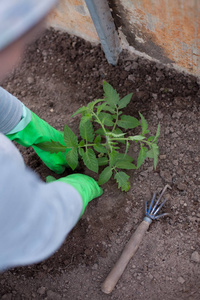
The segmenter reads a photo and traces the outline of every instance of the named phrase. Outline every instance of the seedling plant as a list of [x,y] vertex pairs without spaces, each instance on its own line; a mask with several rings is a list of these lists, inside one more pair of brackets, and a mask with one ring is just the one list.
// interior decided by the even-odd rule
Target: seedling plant
[[[81,115],[79,126],[79,136],[76,136],[72,130],[65,124],[64,129],[64,138],[65,146],[56,141],[46,142],[39,145],[41,149],[54,153],[62,152],[66,154],[66,161],[72,170],[76,169],[81,158],[86,167],[99,175],[98,181],[99,185],[103,185],[113,176],[121,190],[127,192],[130,187],[129,177],[126,171],[133,169],[137,169],[142,165],[146,158],[150,158],[154,160],[154,168],[156,168],[159,151],[157,143],[160,132],[160,123],[158,126],[155,136],[150,135],[147,122],[143,115],[139,112],[140,121],[132,116],[123,114],[123,110],[129,103],[133,95],[132,92],[121,99],[116,90],[108,83],[103,81],[104,98],[90,102],[87,106],[80,107],[72,116]],[[129,154],[129,149],[135,143],[139,144],[140,148],[136,164],[133,163],[134,159]],[[141,133],[138,135],[129,135],[127,132],[137,127],[141,128]]]

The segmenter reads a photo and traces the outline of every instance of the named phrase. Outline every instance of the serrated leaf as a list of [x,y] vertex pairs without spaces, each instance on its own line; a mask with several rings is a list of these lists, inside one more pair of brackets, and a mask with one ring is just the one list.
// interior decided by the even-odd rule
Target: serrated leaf
[[154,161],[154,169],[156,169],[157,164],[158,160],[159,150],[158,146],[156,144],[152,144],[152,148]]
[[100,185],[104,184],[111,178],[112,174],[112,168],[109,166],[107,166],[102,172],[99,176],[98,183]]
[[[103,110],[106,108],[107,104],[105,102],[103,103],[97,107],[97,112],[96,110],[97,115]],[[102,99],[102,101],[103,101],[103,100]]]
[[102,153],[107,153],[107,152],[106,148],[102,145],[101,144],[101,136],[99,135],[95,138],[94,143],[94,148],[97,152]]
[[72,148],[71,150],[67,152],[66,156],[66,160],[68,164],[72,170],[76,170],[75,169],[78,165],[78,153],[77,148]]
[[67,146],[64,146],[58,142],[52,141],[52,140],[49,142],[45,142],[37,144],[37,147],[44,151],[50,152],[51,154],[61,152],[65,152],[67,148]]
[[98,99],[96,100],[95,100],[91,102],[87,105],[87,107],[89,110],[93,110],[94,106],[98,103],[104,101],[104,99]]
[[155,136],[150,136],[148,139],[149,142],[153,141],[155,138]]
[[113,126],[113,120],[112,115],[108,114],[110,113],[100,112],[98,116],[101,122],[102,123],[107,126]]
[[52,176],[47,176],[46,179],[46,183],[50,183],[56,181],[56,178]]
[[82,122],[82,119],[79,125],[79,129],[81,137],[87,141],[92,142],[93,142],[94,138],[94,130],[91,122],[90,121]]
[[115,113],[115,109],[110,106],[107,104],[106,105],[103,110],[106,111],[107,111],[113,114]]
[[120,120],[118,120],[117,125],[120,127],[127,129],[131,129],[135,128],[140,125],[139,121],[135,118],[131,116],[127,115],[122,115]]
[[82,157],[84,155],[84,151],[83,148],[79,148],[78,151],[79,151],[79,155]]
[[87,109],[84,105],[83,107],[81,107],[70,117],[74,117],[75,115],[83,113],[87,111]]
[[96,130],[95,133],[102,136],[105,136],[105,133],[103,129],[101,128],[100,128]]
[[108,164],[108,158],[106,157],[100,157],[96,160],[98,160],[98,165],[100,166],[104,166]]
[[78,147],[78,139],[71,129],[65,124],[64,129],[64,141],[67,147]]
[[85,146],[85,141],[83,140],[82,139],[79,143],[79,147],[81,147]]
[[142,114],[140,112],[139,114],[141,118],[142,133],[143,134],[147,134],[149,132],[148,128],[148,124],[146,120]]
[[83,155],[82,157],[83,161],[87,168],[91,170],[96,173],[98,173],[98,161],[95,154],[93,150],[89,148]]
[[122,190],[123,191],[127,192],[130,188],[130,184],[128,180],[129,180],[129,176],[124,172],[119,172],[117,173],[116,173],[114,178],[115,178],[118,184],[118,188]]
[[145,137],[140,135],[135,135],[137,136],[131,136],[128,138],[132,141],[139,141],[145,139]]
[[111,167],[115,165],[115,164],[118,159],[117,160],[118,154],[118,152],[114,150],[109,154],[110,167],[111,165]]
[[117,160],[127,162],[132,162],[133,160],[133,158],[127,154],[119,153],[117,153],[117,157],[116,155]]
[[115,108],[117,104],[118,104],[120,99],[119,95],[115,89],[108,83],[105,80],[103,83],[104,95],[105,93],[105,99],[109,105],[113,108]]
[[145,160],[147,151],[149,151],[144,147],[142,146],[139,152],[137,163],[137,168],[138,168],[142,165]]
[[152,158],[150,159],[154,158],[154,156],[153,149],[150,149],[150,150],[146,152],[146,157],[148,158]]
[[129,170],[133,169],[137,169],[137,167],[133,164],[129,162],[123,161],[124,160],[116,162],[115,166],[120,169],[125,169]]
[[95,144],[98,145],[101,143],[101,136],[99,135],[97,135],[94,141]]
[[81,119],[82,124],[83,124],[88,121],[92,120],[92,115],[90,114],[86,114],[88,115],[84,115]]
[[125,97],[121,99],[118,105],[118,108],[121,109],[127,106],[129,103],[132,97],[133,93],[131,93],[125,96]]

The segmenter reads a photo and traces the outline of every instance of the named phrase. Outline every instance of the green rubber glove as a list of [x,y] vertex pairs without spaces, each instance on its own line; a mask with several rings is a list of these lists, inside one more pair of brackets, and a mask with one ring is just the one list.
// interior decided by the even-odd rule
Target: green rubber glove
[[37,146],[38,143],[46,142],[51,140],[60,142],[63,145],[65,145],[63,137],[63,133],[55,129],[46,122],[38,117],[35,113],[31,112],[31,120],[27,126],[22,130],[16,133],[6,135],[10,140],[15,141],[21,145],[27,147],[32,146],[35,151],[48,168],[52,170],[56,173],[59,174],[63,173],[65,169],[68,165],[65,158],[67,153],[54,153],[52,154],[46,151],[41,150]]
[[86,207],[90,201],[97,197],[101,196],[103,194],[103,190],[102,189],[97,183],[94,179],[86,175],[80,174],[74,174],[61,178],[55,181],[60,181],[68,184],[72,186],[78,191],[81,196],[83,203],[83,208],[81,213],[81,217],[84,212]]

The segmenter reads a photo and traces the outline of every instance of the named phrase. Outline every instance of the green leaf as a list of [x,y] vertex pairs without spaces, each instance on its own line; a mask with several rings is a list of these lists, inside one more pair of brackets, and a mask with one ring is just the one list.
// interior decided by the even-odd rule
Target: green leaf
[[131,129],[135,128],[140,125],[139,121],[135,118],[131,116],[127,115],[122,115],[120,120],[118,120],[117,125],[120,127],[127,129]]
[[83,148],[79,148],[78,151],[79,151],[79,155],[82,157],[83,156],[85,152],[84,152]]
[[137,136],[131,136],[128,138],[132,141],[139,141],[145,139],[145,137],[140,135],[135,135]]
[[146,148],[142,146],[141,147],[138,157],[137,164],[137,168],[138,168],[142,165],[145,160],[147,151],[148,151],[147,148]]
[[119,95],[115,89],[108,83],[105,81],[103,82],[103,86],[105,97],[105,99],[109,105],[113,108],[115,108],[118,103],[119,103],[120,99]]
[[157,163],[158,161],[159,149],[157,145],[158,144],[152,144],[152,148],[154,161],[154,169],[156,169]]
[[107,113],[102,112],[98,114],[100,115],[98,116],[102,123],[107,126],[113,126],[113,120],[112,115],[111,115]]
[[66,160],[68,164],[72,170],[76,170],[75,169],[78,165],[78,152],[77,148],[73,148],[73,149],[67,152],[66,156]]
[[69,147],[78,147],[78,139],[71,129],[65,124],[64,129],[64,141],[68,148]]
[[52,176],[47,176],[46,179],[46,183],[48,183],[56,181],[56,178]]
[[125,96],[125,97],[121,99],[119,103],[118,108],[121,109],[127,106],[129,103],[132,97],[133,93],[131,93]]
[[95,146],[94,144],[94,148],[97,152],[102,153],[107,153],[107,152],[106,148],[102,145],[101,144],[101,136],[99,135],[95,138],[94,142]]
[[100,157],[96,160],[98,160],[98,165],[100,166],[104,166],[108,164],[108,158],[106,157]]
[[149,158],[153,159],[154,157],[153,149],[150,149],[150,150],[146,152],[146,157]]
[[73,117],[78,114],[83,113],[87,111],[87,109],[84,105],[83,107],[81,107],[70,117]]
[[155,138],[155,136],[150,136],[148,139],[149,142],[153,141]]
[[95,154],[93,150],[89,148],[83,155],[83,157],[82,155],[83,161],[87,168],[91,170],[96,173],[98,173],[98,161]]
[[87,141],[92,142],[93,142],[94,136],[94,130],[91,122],[90,121],[82,122],[82,119],[79,125],[79,129],[81,137]]
[[85,145],[85,141],[83,140],[82,139],[79,143],[79,147],[84,147]]
[[129,162],[123,161],[124,160],[116,162],[115,166],[120,169],[128,169],[126,170],[131,169],[137,169],[137,167],[133,164]]
[[127,192],[130,188],[130,184],[128,180],[129,180],[129,176],[124,172],[119,172],[117,173],[116,173],[114,178],[115,178],[118,184],[118,188],[122,190],[123,191]]
[[112,168],[109,166],[107,166],[102,172],[99,177],[98,182],[99,185],[105,184],[111,177],[112,175]]
[[110,113],[100,112],[98,116],[101,122],[102,123],[107,126],[113,126],[113,120],[112,115],[108,114]]
[[106,104],[106,105],[103,110],[106,111],[107,111],[113,114],[115,113],[115,109],[114,109],[110,106]]
[[84,115],[81,119],[82,124],[83,124],[88,121],[92,120],[92,115],[90,114],[86,114],[88,115]]
[[119,153],[117,153],[116,159],[119,161],[128,162],[132,162],[133,160],[133,158],[127,154]]
[[117,156],[118,158],[118,152],[114,150],[109,154],[110,167],[111,165],[111,167],[115,165],[115,164],[118,159]]
[[50,152],[51,154],[61,152],[66,152],[67,146],[64,146],[58,142],[52,141],[52,140],[49,142],[45,142],[37,144],[37,147],[44,151]]
[[104,101],[104,99],[98,99],[96,100],[95,100],[91,102],[87,105],[87,107],[89,110],[93,110],[94,106],[98,103]]
[[[97,107],[97,112],[96,110],[97,115],[103,110],[106,108],[107,104],[108,103],[103,102],[105,103],[103,103]],[[102,99],[102,101],[103,101],[103,100]]]
[[105,136],[105,133],[103,129],[101,128],[100,128],[96,130],[95,133],[102,136]]
[[101,136],[99,135],[97,135],[94,141],[95,144],[98,145],[101,143]]
[[147,134],[149,132],[148,127],[147,121],[146,120],[142,114],[140,112],[139,114],[141,118],[142,133],[143,134]]
[[127,163],[131,163],[133,160],[133,158],[127,154],[125,153],[120,153],[116,151],[113,150],[110,154],[109,156],[110,160],[110,165],[112,166],[116,165],[116,163],[120,162]]

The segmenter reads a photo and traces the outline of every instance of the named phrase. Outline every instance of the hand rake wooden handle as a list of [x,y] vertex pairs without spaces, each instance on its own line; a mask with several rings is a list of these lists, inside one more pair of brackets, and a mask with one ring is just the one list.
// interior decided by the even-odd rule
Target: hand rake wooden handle
[[136,230],[132,235],[129,241],[126,245],[119,259],[111,271],[102,285],[102,291],[107,294],[110,294],[114,288],[124,271],[127,265],[137,250],[145,234],[149,227],[150,223],[147,223],[149,222],[143,220]]

